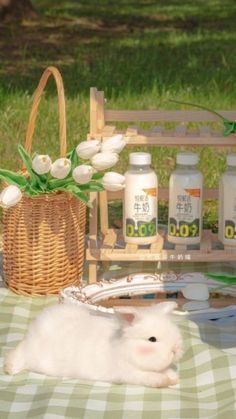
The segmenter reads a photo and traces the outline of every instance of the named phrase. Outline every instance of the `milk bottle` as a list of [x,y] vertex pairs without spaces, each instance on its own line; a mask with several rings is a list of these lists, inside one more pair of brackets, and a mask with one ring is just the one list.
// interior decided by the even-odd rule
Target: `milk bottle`
[[220,179],[219,190],[219,230],[218,234],[219,240],[228,245],[236,246],[236,154],[229,154],[227,157],[227,163],[228,167],[226,172],[222,175]]
[[168,229],[168,241],[177,244],[196,244],[200,242],[202,225],[202,203],[203,177],[201,173],[197,168],[198,158],[197,154],[188,152],[177,153],[177,166],[173,173],[171,174],[169,184],[169,206]]
[[150,153],[136,152],[129,155],[129,161],[130,165],[128,170],[125,174],[125,185],[126,183],[124,198],[124,213],[123,217],[124,237],[125,242],[137,244],[147,244],[155,242],[157,238],[157,191],[158,183],[156,173],[150,168],[151,161],[151,157]]

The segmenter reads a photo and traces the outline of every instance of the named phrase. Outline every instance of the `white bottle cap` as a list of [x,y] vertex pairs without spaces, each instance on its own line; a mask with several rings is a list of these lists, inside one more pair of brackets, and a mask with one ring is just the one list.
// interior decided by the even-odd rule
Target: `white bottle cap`
[[129,163],[132,165],[150,165],[151,163],[151,156],[149,153],[139,152],[129,153]]
[[228,154],[227,157],[227,165],[230,166],[236,166],[236,154],[235,154],[231,153],[233,154]]
[[177,164],[184,165],[195,165],[198,163],[199,159],[198,155],[194,153],[188,152],[179,152],[181,153],[177,153],[176,160]]

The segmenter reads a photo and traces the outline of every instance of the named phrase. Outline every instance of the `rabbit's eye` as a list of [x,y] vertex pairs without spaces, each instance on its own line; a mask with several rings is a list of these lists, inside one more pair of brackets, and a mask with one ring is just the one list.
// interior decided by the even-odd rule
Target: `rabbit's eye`
[[157,341],[156,337],[153,336],[148,339],[150,342],[156,342]]

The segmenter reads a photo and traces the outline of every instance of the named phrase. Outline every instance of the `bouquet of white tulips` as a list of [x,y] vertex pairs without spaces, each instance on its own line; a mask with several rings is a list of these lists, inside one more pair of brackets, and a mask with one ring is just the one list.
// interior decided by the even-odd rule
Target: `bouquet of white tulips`
[[0,205],[6,209],[16,204],[21,200],[22,192],[31,197],[58,191],[68,192],[84,202],[87,206],[91,206],[87,193],[105,190],[112,191],[123,189],[125,185],[123,176],[115,172],[106,172],[104,175],[103,171],[111,168],[117,163],[119,158],[118,154],[122,151],[126,143],[121,135],[115,135],[102,142],[98,140],[83,141],[64,158],[60,158],[53,162],[48,155],[41,155],[37,154],[32,158],[21,145],[17,146],[27,172],[27,177],[22,173],[17,173],[6,170],[0,170],[0,179],[9,184],[0,194]]

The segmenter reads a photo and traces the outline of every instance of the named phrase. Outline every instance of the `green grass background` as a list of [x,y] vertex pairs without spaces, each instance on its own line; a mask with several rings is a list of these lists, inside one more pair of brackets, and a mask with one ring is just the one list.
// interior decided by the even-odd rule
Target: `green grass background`
[[[132,109],[186,109],[167,101],[171,98],[198,103],[216,109],[236,109],[236,0],[156,0],[121,0],[117,1],[101,0],[71,0],[65,1],[33,0],[40,17],[33,21],[25,21],[21,24],[9,23],[0,24],[0,168],[16,169],[20,167],[20,162],[17,152],[17,145],[20,141],[23,145],[33,94],[43,69],[49,65],[56,65],[60,70],[64,80],[67,103],[68,149],[72,148],[80,141],[85,139],[89,128],[89,87],[94,86],[105,92],[109,108]],[[51,154],[53,158],[57,157],[59,148],[58,141],[57,101],[53,82],[50,81],[40,107],[33,147],[34,151]],[[225,149],[206,149],[198,149],[201,158],[200,167],[204,173],[206,186],[217,186],[220,174],[225,168]],[[176,149],[152,148],[153,165],[157,172],[161,183],[167,185],[169,175],[175,164]],[[207,203],[205,207],[204,224],[215,228],[217,220],[217,205]],[[121,153],[121,159],[117,170],[122,172],[126,169],[129,149]],[[164,204],[160,213],[161,221],[165,222],[167,211]],[[119,219],[120,209],[116,207],[113,212]]]

